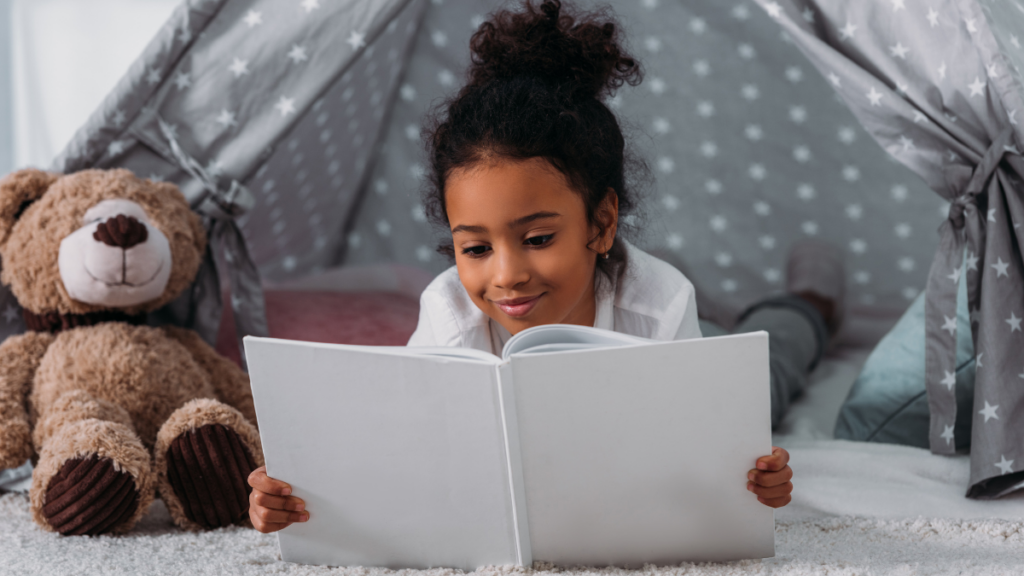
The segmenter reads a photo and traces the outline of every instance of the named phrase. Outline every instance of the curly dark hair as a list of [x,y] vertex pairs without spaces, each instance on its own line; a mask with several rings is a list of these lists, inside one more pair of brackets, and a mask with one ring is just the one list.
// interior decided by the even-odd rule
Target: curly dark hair
[[[425,131],[431,167],[430,181],[423,198],[428,217],[439,227],[449,228],[445,197],[445,182],[452,172],[495,157],[516,160],[543,158],[567,178],[569,185],[583,198],[589,223],[605,231],[594,214],[611,189],[618,195],[620,222],[636,209],[636,199],[626,184],[627,167],[639,164],[625,151],[625,139],[615,114],[601,101],[624,84],[639,85],[643,75],[641,64],[624,50],[617,24],[607,9],[583,13],[558,0],[545,0],[535,7],[533,0],[524,0],[520,11],[500,10],[483,23],[470,39],[471,59],[467,83],[456,95],[440,105],[428,119]],[[598,269],[610,276],[624,269],[625,248],[615,241],[607,259],[595,256]],[[449,235],[437,250],[453,258],[455,254]]]

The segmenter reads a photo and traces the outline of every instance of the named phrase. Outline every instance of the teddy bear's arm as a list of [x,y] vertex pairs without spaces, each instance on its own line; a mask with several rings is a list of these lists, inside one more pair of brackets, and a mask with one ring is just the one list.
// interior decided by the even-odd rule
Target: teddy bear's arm
[[31,433],[31,425],[27,408],[27,399],[35,373],[44,354],[54,338],[50,333],[29,332],[24,334],[7,338],[0,346],[0,469],[18,467],[32,456],[34,451]]
[[173,326],[165,326],[164,329],[169,336],[184,346],[192,355],[197,364],[209,374],[217,399],[239,410],[253,425],[257,425],[256,415],[248,376],[234,363],[219,354],[193,331]]

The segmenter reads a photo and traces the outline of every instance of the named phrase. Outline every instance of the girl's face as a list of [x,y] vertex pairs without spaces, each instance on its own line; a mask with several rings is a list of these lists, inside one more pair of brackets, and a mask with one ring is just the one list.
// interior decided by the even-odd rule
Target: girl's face
[[583,198],[570,188],[564,176],[543,159],[533,158],[523,161],[501,160],[485,162],[450,174],[446,184],[446,202],[460,280],[475,304],[486,314],[513,334],[530,327],[555,323],[593,326],[595,316],[594,279],[597,255],[611,248],[617,221],[617,196],[611,191],[597,213],[597,217],[606,227],[605,233],[588,223]]

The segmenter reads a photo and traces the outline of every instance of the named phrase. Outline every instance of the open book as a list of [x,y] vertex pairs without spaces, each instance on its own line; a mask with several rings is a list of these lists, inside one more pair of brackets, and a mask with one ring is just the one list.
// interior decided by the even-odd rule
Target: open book
[[757,333],[662,343],[592,328],[550,324],[523,331],[507,341],[502,358],[470,349],[349,346],[246,337],[245,347],[268,474],[292,484],[293,494],[305,500],[311,517],[278,533],[283,560],[312,564],[404,568],[451,567],[470,570],[483,565],[531,565],[534,560],[564,565],[643,565],[774,556],[774,514],[746,489],[746,475],[759,457],[770,453],[770,407],[767,333]]

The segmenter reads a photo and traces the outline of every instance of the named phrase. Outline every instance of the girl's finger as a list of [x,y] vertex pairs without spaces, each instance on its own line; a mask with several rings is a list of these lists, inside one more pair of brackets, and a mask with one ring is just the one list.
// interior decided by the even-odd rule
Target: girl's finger
[[294,496],[284,497],[274,496],[258,490],[253,490],[250,499],[252,505],[270,509],[299,512],[304,510],[304,502],[300,499]]
[[747,486],[748,490],[759,496],[760,498],[769,499],[775,499],[788,496],[792,493],[793,487],[792,483],[788,482],[782,485],[770,487],[759,486],[749,482]]
[[266,473],[266,466],[261,466],[253,471],[248,478],[248,482],[251,487],[262,492],[274,495],[283,496],[287,496],[291,494],[291,488],[289,484],[269,477]]
[[772,508],[779,508],[783,507],[787,505],[791,502],[792,498],[791,496],[785,496],[785,497],[774,499],[763,499],[762,497],[758,497],[758,500],[763,504]]
[[265,523],[255,518],[251,518],[254,528],[261,533],[272,533],[283,529],[291,525],[291,523]]
[[748,480],[758,485],[768,487],[780,485],[790,481],[793,477],[793,473],[791,468],[787,466],[779,472],[772,472],[752,470],[748,473]]
[[789,461],[789,454],[784,448],[773,447],[772,455],[764,456],[758,459],[756,465],[757,470],[777,471],[781,470],[787,466]]
[[298,522],[305,522],[308,518],[308,512],[291,512],[260,507],[250,508],[250,517],[256,516],[263,524],[287,523]]

